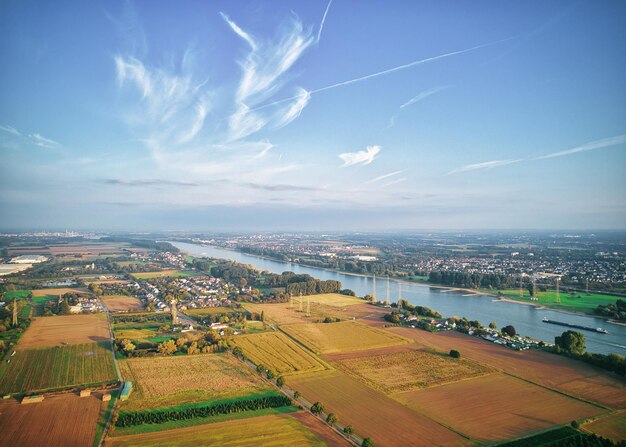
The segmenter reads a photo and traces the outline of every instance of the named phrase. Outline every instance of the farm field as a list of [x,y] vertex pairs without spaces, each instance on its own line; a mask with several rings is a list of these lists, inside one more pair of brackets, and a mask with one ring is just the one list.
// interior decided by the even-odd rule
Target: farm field
[[77,315],[34,318],[30,326],[21,337],[18,347],[16,348],[21,349],[35,347],[46,347],[64,344],[71,344],[88,343],[98,341],[105,341],[110,339],[107,318],[102,314],[92,314],[88,315]]
[[[358,319],[371,319],[377,321],[382,321],[382,317],[387,311],[384,309],[367,304],[363,300],[359,300],[359,302],[342,308],[340,307],[312,302],[310,306],[311,317],[306,317],[305,313],[299,311],[299,306],[298,299],[295,299],[292,307],[289,303],[271,304],[256,304],[246,303],[245,308],[252,312],[260,314],[263,310],[266,320],[281,324],[305,323],[317,321],[323,321],[325,317],[338,318],[343,320],[355,318]],[[303,299],[303,310],[306,310],[306,301]]]
[[505,348],[475,337],[468,336],[454,331],[436,333],[406,328],[389,328],[388,331],[408,338],[441,351],[459,350],[464,358],[468,358],[504,371],[508,373],[586,400],[599,403],[615,409],[626,409],[626,383],[614,375],[593,366],[561,356],[534,350],[520,352]]
[[[313,303],[324,304],[337,307],[342,307],[359,304],[363,304],[364,300],[351,296],[334,293],[328,293],[326,294],[321,294],[302,296],[303,306],[306,306],[307,301]],[[293,298],[294,305],[299,306],[300,297],[297,296]]]
[[371,437],[377,447],[398,446],[457,446],[472,445],[470,441],[396,401],[352,378],[340,371],[304,377],[296,376],[287,377],[287,385],[293,389],[301,392],[302,396],[310,402],[321,401],[329,412],[334,412],[342,424],[351,425],[358,436]]
[[107,244],[89,243],[84,244],[72,245],[52,245],[48,247],[50,253],[54,255],[93,255],[115,253],[123,253],[123,249],[130,244],[122,243]]
[[115,380],[116,376],[111,349],[110,342],[101,342],[33,349],[18,349],[9,364],[4,362],[0,365],[0,394],[32,392],[65,387],[106,382]]
[[245,309],[236,309],[232,307],[208,307],[206,308],[200,308],[188,309],[183,311],[190,316],[201,317],[199,318],[205,317],[209,315],[216,315],[234,313],[241,312]]
[[70,288],[64,287],[66,288],[50,288],[36,289],[32,291],[34,297],[53,295],[62,295],[66,293],[88,293],[87,289],[81,288]]
[[600,414],[606,411],[600,408],[571,398],[515,378],[498,373],[427,389],[396,394],[394,398],[411,408],[449,426],[481,442],[493,442],[519,437],[557,425]]
[[138,298],[129,296],[121,295],[103,295],[102,298],[106,306],[110,312],[136,312],[141,311],[145,308],[142,303]]
[[591,422],[582,425],[583,430],[594,433],[602,437],[610,439],[616,442],[626,440],[626,409],[625,410],[602,416]]
[[121,360],[119,364],[123,378],[133,382],[135,387],[129,400],[123,404],[124,410],[150,408],[159,406],[174,406],[179,404],[248,395],[264,391],[269,387],[230,354],[200,354],[202,355],[164,357],[134,358]]
[[537,291],[537,301],[531,301],[529,291],[524,289],[521,297],[518,289],[508,289],[500,291],[507,298],[515,300],[543,305],[553,308],[558,308],[593,314],[593,310],[599,305],[613,304],[619,299],[623,299],[623,297],[600,294],[577,292],[572,293],[565,291],[560,291],[560,303],[557,303],[557,297],[556,290],[549,290],[545,292]]
[[232,339],[234,344],[243,350],[245,356],[250,359],[256,364],[262,364],[267,368],[277,373],[286,375],[307,372],[320,371],[328,369],[322,362],[297,344],[282,333],[272,332],[266,332],[255,334],[238,336]]
[[422,350],[408,350],[408,351],[385,354],[362,356],[357,356],[336,361],[338,365],[348,373],[356,376],[367,384],[388,394],[430,387],[483,375],[494,370],[474,362],[463,359],[453,359],[446,353],[431,352]]
[[81,398],[75,395],[66,393],[45,398],[43,402],[33,404],[23,405],[12,399],[0,401],[0,434],[0,446],[7,447],[28,447],[38,445],[44,445],[50,447],[81,447],[93,445],[102,402],[97,396]]
[[[149,446],[194,447],[199,445],[229,447],[246,447],[251,445],[273,447],[285,447],[300,446],[319,447],[327,445],[344,446],[338,439],[335,443],[327,443],[319,436],[311,431],[297,419],[288,415],[271,415],[246,419],[244,424],[241,420],[230,421],[147,434],[109,438],[105,446],[110,447],[134,447]],[[330,434],[327,440],[336,440]]]
[[174,269],[165,270],[150,272],[132,273],[131,276],[136,279],[147,279],[165,277],[171,276],[173,277],[182,276],[186,276],[178,270]]
[[352,321],[345,321],[336,323],[317,323],[295,324],[282,326],[282,330],[316,352],[321,353],[327,353],[362,350],[409,343],[410,340],[385,331]]
[[32,297],[33,307],[33,317],[43,316],[44,314],[45,305],[47,302],[56,300],[58,297],[55,295],[46,295],[42,296]]

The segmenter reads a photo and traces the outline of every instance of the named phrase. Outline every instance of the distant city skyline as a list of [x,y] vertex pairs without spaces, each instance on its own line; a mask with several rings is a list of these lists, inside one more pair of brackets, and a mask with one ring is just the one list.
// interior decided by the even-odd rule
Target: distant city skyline
[[342,231],[446,229],[626,229],[626,3],[619,1],[500,2],[366,1],[335,0],[314,2],[184,2],[78,2],[8,1],[0,4],[0,50],[4,69],[0,72],[1,230],[38,229],[265,231],[299,230]]

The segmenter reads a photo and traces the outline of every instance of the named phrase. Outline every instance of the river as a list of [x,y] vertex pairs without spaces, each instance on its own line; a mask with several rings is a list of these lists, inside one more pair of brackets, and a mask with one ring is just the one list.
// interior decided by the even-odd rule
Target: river
[[[609,330],[608,335],[583,330],[588,351],[606,354],[613,352],[626,356],[626,326],[616,325],[595,317],[574,315],[545,309],[539,309],[529,305],[499,301],[494,297],[486,295],[472,295],[465,292],[432,287],[389,279],[390,301],[397,301],[400,283],[402,290],[402,298],[415,305],[427,306],[439,312],[446,317],[453,316],[466,317],[471,320],[478,320],[484,325],[494,322],[500,327],[513,324],[519,334],[554,343],[554,337],[560,334],[568,328],[541,322],[543,318],[592,327],[601,327]],[[373,278],[368,276],[360,276],[259,257],[229,249],[178,242],[170,242],[183,252],[196,257],[211,257],[231,260],[275,273],[290,271],[300,274],[308,274],[316,278],[324,280],[340,280],[344,288],[353,289],[359,297],[373,292]],[[383,278],[376,278],[376,298],[385,299],[387,292],[387,280]]]

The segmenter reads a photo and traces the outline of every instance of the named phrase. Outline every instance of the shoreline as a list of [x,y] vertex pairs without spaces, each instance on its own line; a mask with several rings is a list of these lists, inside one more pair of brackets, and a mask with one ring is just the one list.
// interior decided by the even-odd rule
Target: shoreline
[[[607,317],[551,307],[544,305],[506,297],[497,295],[497,291],[493,293],[481,291],[482,290],[455,287],[429,283],[412,281],[396,277],[389,277],[389,280],[401,284],[410,285],[440,289],[457,292],[465,292],[470,295],[479,296],[483,296],[497,298],[496,302],[505,302],[513,304],[526,305],[532,306],[537,310],[547,310],[569,315],[601,319],[609,323],[624,326],[626,326],[626,323],[612,321]],[[349,272],[299,263],[246,252],[233,248],[229,248],[216,245],[202,244],[191,242],[183,242],[193,245],[204,247],[203,246],[232,251],[245,255],[276,262],[280,262],[333,273],[351,276],[369,278],[373,278],[374,275]],[[386,280],[387,276],[381,276],[376,279]]]

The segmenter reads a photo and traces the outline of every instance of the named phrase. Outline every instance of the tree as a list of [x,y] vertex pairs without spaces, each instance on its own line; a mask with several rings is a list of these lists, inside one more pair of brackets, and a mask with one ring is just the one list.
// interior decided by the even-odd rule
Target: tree
[[560,349],[567,353],[580,355],[584,354],[586,345],[585,340],[584,334],[574,331],[566,331],[560,336],[555,336],[555,345]]
[[200,351],[198,347],[198,343],[194,341],[190,345],[187,349],[187,354],[189,355],[198,354]]
[[343,432],[348,435],[351,435],[353,433],[353,429],[352,429],[351,425],[348,425],[343,428]]
[[263,364],[258,364],[260,365],[257,365],[256,369],[259,374],[262,374],[266,369]]
[[489,328],[493,329],[497,329],[497,324],[494,322],[490,322],[489,324]]
[[267,370],[266,375],[267,379],[271,380],[275,378],[275,373],[273,371],[269,370]]
[[121,345],[122,343],[122,348],[125,353],[129,354],[131,353],[135,350],[136,346],[128,339],[123,339]]
[[62,315],[70,315],[71,313],[69,304],[67,299],[65,299],[60,303],[59,310],[59,314]]
[[571,425],[574,429],[578,429],[580,424],[576,420],[572,420]]
[[298,399],[299,399],[301,395],[299,391],[295,390],[293,394],[293,398],[297,400]]
[[283,376],[279,376],[276,380],[276,385],[281,388],[284,386],[285,382]]
[[516,331],[514,327],[511,325],[507,325],[501,329],[501,332],[510,336],[513,337],[516,335]]
[[361,446],[362,447],[374,447],[374,444],[370,437],[363,439]]
[[531,282],[530,282],[527,287],[528,292],[529,290],[529,295],[532,297],[536,296],[535,295],[535,287],[533,283]]
[[234,356],[238,357],[239,358],[243,358],[244,356],[243,351],[240,347],[236,346],[238,347],[233,348],[232,352]]
[[334,413],[329,413],[326,419],[327,424],[331,425],[332,426],[336,423],[338,419]]
[[460,352],[458,350],[452,349],[449,353],[450,357],[459,359],[461,356]]
[[373,295],[369,294],[368,294],[366,295],[365,295],[364,299],[367,301],[373,302],[374,300],[374,299]]
[[159,344],[157,349],[160,354],[165,355],[171,355],[177,352],[177,347],[173,340],[168,340]]
[[311,406],[310,410],[312,414],[318,415],[324,412],[324,406],[320,401],[316,402]]

